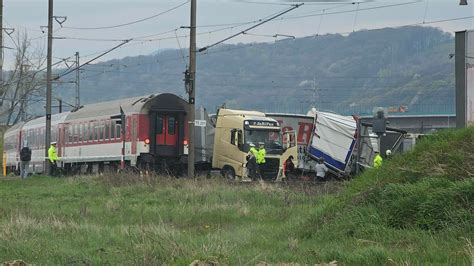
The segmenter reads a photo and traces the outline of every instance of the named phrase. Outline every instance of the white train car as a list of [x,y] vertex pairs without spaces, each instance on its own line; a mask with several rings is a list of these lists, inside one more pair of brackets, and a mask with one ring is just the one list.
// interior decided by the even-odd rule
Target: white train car
[[[32,151],[32,155],[30,165],[30,172],[36,173],[40,173],[44,171],[44,162],[46,158],[45,147],[44,145],[45,141],[45,124],[46,120],[45,117],[41,117],[29,121],[24,124],[21,129],[21,138],[22,142],[19,148],[20,150],[26,143]],[[55,114],[51,116],[51,141],[56,141],[59,148],[61,144],[59,139],[58,130],[60,124],[64,122],[70,112],[64,112],[66,113]]]
[[6,162],[7,172],[14,172],[19,173],[19,151],[21,148],[21,129],[24,123],[24,121],[13,126],[5,132],[3,136],[4,140],[4,145],[3,149],[4,153],[3,156],[6,156]]

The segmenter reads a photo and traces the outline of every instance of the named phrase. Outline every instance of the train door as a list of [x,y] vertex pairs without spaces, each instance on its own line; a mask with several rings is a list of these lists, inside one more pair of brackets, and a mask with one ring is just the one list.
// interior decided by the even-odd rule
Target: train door
[[135,155],[137,152],[137,141],[138,131],[137,133],[138,128],[137,121],[138,117],[136,116],[132,116],[131,119],[131,153]]
[[65,128],[64,124],[59,124],[58,128],[59,128],[57,144],[58,148],[58,156],[62,157],[63,155],[64,157],[64,152],[65,146],[64,148],[65,138]]
[[179,127],[178,116],[175,114],[163,114],[157,113],[155,117],[154,125],[155,147],[155,154],[161,156],[178,156],[178,139]]

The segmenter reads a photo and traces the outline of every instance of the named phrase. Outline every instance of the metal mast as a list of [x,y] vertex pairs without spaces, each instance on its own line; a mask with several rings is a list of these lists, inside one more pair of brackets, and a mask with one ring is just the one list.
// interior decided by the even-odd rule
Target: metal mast
[[195,146],[194,123],[195,117],[195,82],[196,60],[196,0],[191,0],[191,8],[190,31],[190,50],[189,75],[189,81],[188,86],[189,100],[188,129],[189,127],[188,136],[188,143],[189,147],[188,152],[188,177],[194,178],[194,174],[195,170],[194,168]]
[[48,157],[48,149],[50,145],[51,141],[51,113],[52,91],[52,40],[53,42],[52,34],[53,12],[53,0],[49,0],[48,5],[48,28],[47,65],[46,86],[47,84],[46,91],[46,120],[45,143],[45,171],[49,176],[50,172],[50,163]]

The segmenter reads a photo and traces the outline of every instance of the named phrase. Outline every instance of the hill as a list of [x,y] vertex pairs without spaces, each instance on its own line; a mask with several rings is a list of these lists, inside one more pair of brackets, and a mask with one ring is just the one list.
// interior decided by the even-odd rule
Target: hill
[[474,236],[474,127],[456,131],[448,131],[426,138],[412,151],[384,163],[381,169],[373,169],[345,183],[329,182],[322,184],[297,183],[283,184],[261,183],[244,184],[227,182],[219,178],[194,180],[131,176],[132,175],[69,178],[65,179],[34,177],[26,180],[0,179],[0,193],[2,200],[0,211],[0,261],[19,259],[35,264],[189,264],[195,260],[217,264],[245,264],[293,262],[311,264],[336,261],[346,265],[471,265],[474,258],[473,240]]
[[[454,40],[451,34],[430,27],[404,27],[355,32],[346,36],[335,34],[313,37],[280,40],[275,42],[217,46],[197,56],[197,103],[213,110],[224,103],[229,107],[275,111],[306,112],[310,106],[317,105],[320,109],[350,114],[370,112],[374,106],[394,106],[407,105],[410,113],[454,113],[454,60],[447,55],[454,52]],[[84,103],[159,92],[172,92],[184,95],[183,73],[186,66],[180,50],[162,50],[147,56],[129,57],[118,60],[113,60],[85,67],[81,75],[81,89]],[[64,87],[60,91],[73,91]],[[64,99],[73,97],[71,93]]]

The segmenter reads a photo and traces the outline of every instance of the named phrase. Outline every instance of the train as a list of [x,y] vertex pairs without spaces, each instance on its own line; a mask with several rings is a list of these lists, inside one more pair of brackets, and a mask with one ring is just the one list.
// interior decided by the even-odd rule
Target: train
[[[165,170],[169,173],[180,175],[187,169],[188,157],[188,123],[189,105],[186,100],[172,93],[161,93],[85,105],[67,112],[51,115],[51,142],[55,140],[61,168],[68,173],[77,174],[115,171],[121,168],[122,158],[127,168],[141,170]],[[356,120],[352,117],[345,117],[330,113],[312,111],[305,115],[283,114],[266,114],[254,111],[233,110],[221,108],[213,118],[201,107],[196,113],[195,119],[205,123],[195,129],[195,161],[196,169],[203,170],[219,169],[224,176],[245,178],[247,173],[245,157],[248,152],[250,143],[264,143],[267,150],[265,179],[274,180],[281,177],[284,163],[289,157],[293,158],[295,166],[303,171],[314,170],[314,159],[324,157],[327,165],[337,173],[347,174],[351,172],[356,140]],[[4,158],[7,173],[19,173],[19,154],[24,144],[32,149],[30,172],[43,173],[46,158],[45,135],[45,116],[14,125],[4,133]],[[362,164],[369,165],[373,150],[371,142],[362,140],[360,156]],[[397,147],[402,138],[397,138],[392,148]],[[364,135],[368,135],[368,130],[364,125]]]
[[[161,93],[85,105],[67,112],[51,115],[51,141],[57,142],[57,151],[61,166],[65,171],[76,173],[98,172],[119,169],[122,156],[122,148],[124,144],[124,159],[126,166],[134,168],[144,168],[171,167],[178,164],[187,164],[188,146],[188,103],[182,97],[169,93]],[[4,134],[4,155],[6,159],[6,168],[8,173],[19,171],[19,151],[25,144],[32,149],[32,158],[30,164],[30,171],[37,173],[44,173],[45,149],[45,125],[45,116],[19,123],[8,129]],[[126,120],[118,119],[123,114]]]

